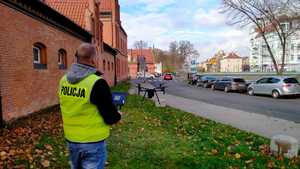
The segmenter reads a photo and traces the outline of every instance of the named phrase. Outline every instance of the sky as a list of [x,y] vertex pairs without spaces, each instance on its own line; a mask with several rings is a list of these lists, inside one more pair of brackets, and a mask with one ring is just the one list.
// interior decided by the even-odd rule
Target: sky
[[220,0],[119,0],[121,8],[121,14],[122,24],[128,35],[128,47],[131,48],[136,40],[144,40],[151,46],[162,49],[167,50],[170,42],[177,40],[188,40],[193,43],[200,54],[199,61],[203,61],[211,56],[219,50],[223,50],[226,52],[236,52],[242,56],[249,56],[249,45],[250,41],[249,34],[249,30],[247,29],[236,26],[228,25],[228,17],[220,12],[221,8],[221,4]]

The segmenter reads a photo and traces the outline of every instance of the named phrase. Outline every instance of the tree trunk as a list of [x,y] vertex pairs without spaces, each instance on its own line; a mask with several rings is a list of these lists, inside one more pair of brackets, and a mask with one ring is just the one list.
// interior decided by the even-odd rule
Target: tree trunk
[[284,72],[285,63],[286,53],[286,39],[284,39],[282,47],[283,48],[282,57],[282,62],[279,74],[282,75]]
[[263,35],[262,33],[262,36],[267,46],[268,51],[272,60],[274,66],[277,74],[280,75],[280,71],[278,67],[278,65],[275,58],[273,53],[267,40],[264,33]]

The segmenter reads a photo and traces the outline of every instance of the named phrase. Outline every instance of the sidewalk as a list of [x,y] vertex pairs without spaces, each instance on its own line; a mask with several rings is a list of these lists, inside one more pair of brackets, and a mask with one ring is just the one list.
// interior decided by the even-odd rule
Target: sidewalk
[[[300,124],[290,121],[258,114],[244,111],[210,104],[195,100],[185,98],[167,94],[165,95],[159,93],[159,98],[163,98],[168,106],[176,108],[196,115],[205,118],[225,124],[226,124],[239,129],[257,134],[265,137],[270,138],[275,135],[280,134],[288,135],[294,137],[300,141]],[[149,87],[150,89],[152,85],[146,83],[144,87]],[[133,93],[137,93],[135,88],[131,88]]]
[[300,141],[300,124],[285,120],[281,119],[253,113],[247,112],[240,110],[228,108],[220,106],[213,105],[198,101],[184,98],[171,95],[165,95],[164,97],[168,106],[172,107],[209,119],[225,124],[247,131],[252,132],[265,137],[270,138],[275,135],[280,134],[288,135],[294,137]]

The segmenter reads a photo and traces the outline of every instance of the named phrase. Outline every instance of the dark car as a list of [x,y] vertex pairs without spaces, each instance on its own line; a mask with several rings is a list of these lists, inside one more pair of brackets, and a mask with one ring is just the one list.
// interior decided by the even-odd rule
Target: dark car
[[202,75],[194,74],[190,74],[192,73],[188,74],[188,83],[192,85],[196,85],[198,80],[201,76]]
[[166,73],[163,78],[165,79],[163,80],[172,80],[173,79],[172,74],[168,73]]
[[205,88],[208,88],[212,86],[217,79],[216,77],[210,76],[204,76],[200,78],[199,78],[197,82],[197,86],[201,86]]
[[222,90],[226,92],[234,91],[245,92],[247,90],[246,81],[244,79],[235,77],[224,77],[223,79],[215,81],[211,88],[214,90]]

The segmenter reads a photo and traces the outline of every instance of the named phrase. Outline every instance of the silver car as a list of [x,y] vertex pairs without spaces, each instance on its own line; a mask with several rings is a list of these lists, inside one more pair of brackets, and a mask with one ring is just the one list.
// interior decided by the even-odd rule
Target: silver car
[[270,95],[274,98],[279,98],[280,96],[295,95],[300,95],[300,85],[297,79],[292,77],[264,77],[249,85],[248,90],[248,94],[250,95],[261,94],[266,95]]

